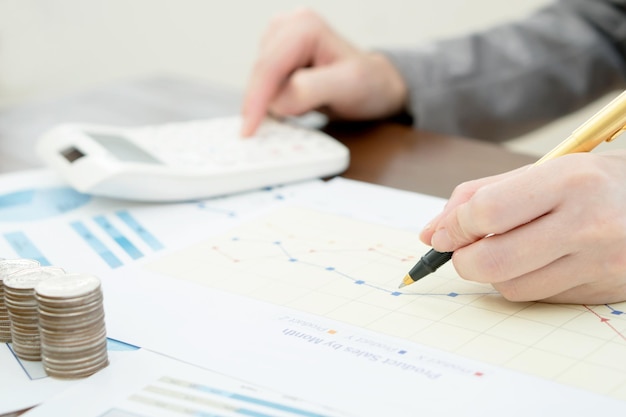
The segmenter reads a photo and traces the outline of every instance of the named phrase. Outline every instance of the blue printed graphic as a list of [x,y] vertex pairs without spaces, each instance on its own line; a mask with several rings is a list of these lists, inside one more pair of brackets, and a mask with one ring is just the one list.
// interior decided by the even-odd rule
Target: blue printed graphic
[[114,226],[109,222],[105,216],[102,215],[94,217],[94,221],[133,259],[138,259],[143,257],[143,253],[127,238]]
[[28,237],[23,232],[17,231],[18,232],[5,233],[4,236],[7,241],[15,251],[20,258],[23,258],[37,260],[41,265],[46,266],[51,265],[48,260]]
[[132,351],[140,349],[138,348],[140,347],[125,342],[110,338],[107,338],[107,350],[110,351]]
[[91,196],[80,193],[68,187],[52,187],[48,188],[22,190],[5,194],[0,194],[0,221],[7,222],[40,220],[56,216],[76,209],[87,204],[91,200]]
[[115,255],[103,242],[99,239],[80,221],[71,222],[71,226],[79,235],[111,268],[116,268],[122,266],[122,262]]
[[139,223],[128,211],[124,210],[119,210],[116,214],[120,220],[121,220],[131,229],[152,249],[156,251],[164,248],[163,244],[153,235],[142,226]]

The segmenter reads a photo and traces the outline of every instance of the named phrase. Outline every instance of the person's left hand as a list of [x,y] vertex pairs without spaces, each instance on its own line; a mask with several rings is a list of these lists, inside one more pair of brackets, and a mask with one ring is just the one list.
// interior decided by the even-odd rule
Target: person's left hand
[[468,280],[490,283],[506,298],[513,301],[543,300],[548,302],[599,304],[626,300],[626,150],[598,154],[571,154],[531,167],[526,167],[501,175],[464,183],[456,188],[444,210],[420,233],[421,240],[442,252],[454,251],[452,260],[459,275]]

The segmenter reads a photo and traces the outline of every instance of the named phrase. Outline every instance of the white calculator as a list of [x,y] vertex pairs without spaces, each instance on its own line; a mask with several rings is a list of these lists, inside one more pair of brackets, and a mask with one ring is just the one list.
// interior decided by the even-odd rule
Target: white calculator
[[264,121],[253,137],[247,138],[240,137],[241,116],[232,116],[133,128],[82,124],[61,124],[44,133],[38,140],[36,148],[38,154],[46,164],[56,170],[78,191],[94,195],[148,202],[169,202],[201,199],[309,179],[332,176],[343,172],[349,165],[349,150],[335,139],[319,131],[269,119]]

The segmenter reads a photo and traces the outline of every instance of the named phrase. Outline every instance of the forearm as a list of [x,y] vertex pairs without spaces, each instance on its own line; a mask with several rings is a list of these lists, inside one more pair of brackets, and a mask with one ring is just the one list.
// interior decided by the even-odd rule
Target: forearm
[[503,140],[533,129],[577,109],[610,91],[626,87],[626,1],[577,0],[560,2],[541,10],[524,20],[504,25],[467,37],[445,40],[410,50],[389,50],[383,51],[400,72],[409,88],[409,98],[407,109],[414,119],[415,125],[421,129],[491,140]]

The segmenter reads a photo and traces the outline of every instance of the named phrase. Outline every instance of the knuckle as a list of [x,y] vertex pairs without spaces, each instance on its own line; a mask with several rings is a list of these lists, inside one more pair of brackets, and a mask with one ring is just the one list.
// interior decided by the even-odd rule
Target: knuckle
[[314,10],[310,7],[306,6],[302,6],[295,9],[292,16],[297,19],[301,19],[303,20],[321,22],[322,20],[319,14]]
[[475,191],[475,185],[474,185],[477,181],[474,180],[470,181],[466,181],[457,185],[453,190],[451,194],[451,200],[462,198],[462,199],[466,199],[470,197]]
[[453,212],[453,216],[447,227],[449,231],[449,235],[452,241],[457,245],[462,245],[474,241],[476,238],[483,237],[493,232],[492,220],[498,211],[489,200],[482,198],[481,193],[476,193],[471,200],[458,206]]
[[478,230],[493,233],[497,231],[491,230],[493,221],[492,220],[502,215],[504,201],[502,203],[500,198],[492,198],[487,186],[476,191],[472,197],[468,206],[468,212],[467,214],[469,218]]
[[269,19],[268,28],[266,32],[266,37],[271,37],[271,35],[286,27],[300,28],[305,27],[309,28],[317,26],[321,27],[324,25],[324,21],[319,14],[309,7],[303,6],[289,12],[284,12],[275,14]]
[[568,174],[564,176],[564,186],[576,189],[584,189],[595,194],[606,185],[610,183],[611,176],[607,171],[603,169],[603,159],[591,154],[570,154],[560,162],[564,164],[576,163],[576,170],[567,169],[568,167],[564,166],[563,171]]
[[476,264],[477,272],[481,274],[487,280],[490,282],[494,282],[501,281],[505,275],[506,268],[505,263],[506,265],[505,257],[498,251],[488,249],[481,252],[483,252],[482,256],[478,257]]
[[448,223],[447,227],[446,227],[448,235],[455,247],[463,246],[466,245],[474,239],[472,233],[468,229],[465,216],[461,214],[462,209],[454,211],[454,221]]
[[290,12],[279,13],[273,16],[270,20],[270,27],[273,28],[281,27],[285,25],[292,25],[295,27],[300,27],[304,25],[308,26],[313,25],[323,25],[324,22],[320,15],[310,7],[305,6],[299,7]]
[[[506,278],[505,271],[507,270],[506,261],[506,257],[501,251],[492,249],[490,245],[480,245],[481,241],[471,247],[467,247],[456,251],[453,260],[455,268],[461,277],[468,280],[479,282],[493,283],[502,281]],[[477,250],[476,246],[483,246]]]
[[626,256],[624,256],[626,249],[621,251],[616,251],[608,256],[604,263],[604,269],[605,273],[603,274],[607,279],[611,279],[611,277],[626,277]]
[[311,86],[304,79],[301,71],[295,70],[289,78],[286,84],[272,105],[273,110],[274,110],[281,114],[301,114],[311,109],[307,98],[311,96]]

